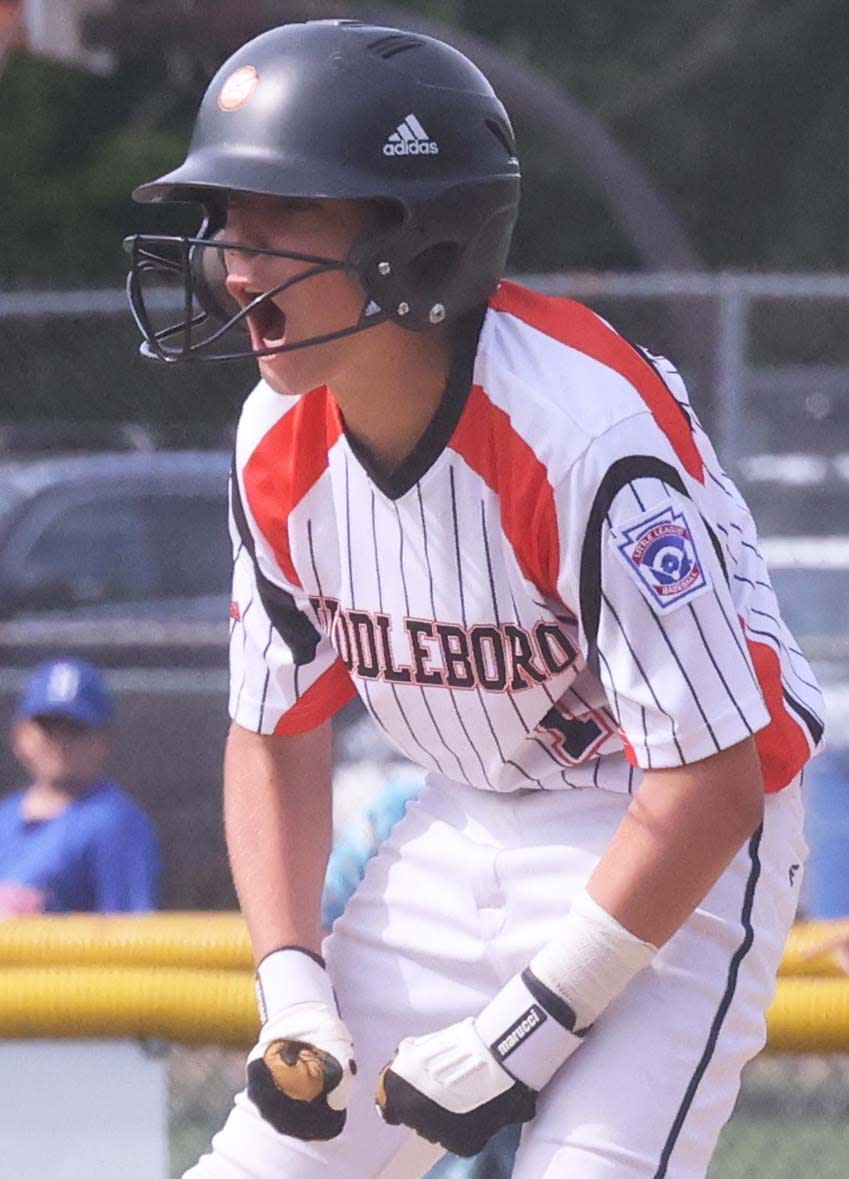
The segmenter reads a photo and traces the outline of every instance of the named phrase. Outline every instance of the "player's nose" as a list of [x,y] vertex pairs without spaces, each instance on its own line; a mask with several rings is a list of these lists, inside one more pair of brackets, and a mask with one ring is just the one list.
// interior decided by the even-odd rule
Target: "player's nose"
[[255,291],[256,287],[249,269],[245,263],[245,259],[236,256],[236,261],[232,258],[235,252],[227,251],[224,256],[226,273],[225,286],[228,293],[233,299],[243,305],[250,301],[249,291]]
[[[242,304],[249,302],[259,291],[270,289],[275,283],[275,277],[268,273],[268,256],[252,251],[249,245],[241,246],[237,249],[224,249],[225,283],[228,294]],[[281,281],[277,276],[276,281]]]
[[225,283],[228,294],[244,305],[259,293],[277,288],[290,278],[295,266],[291,260],[269,252],[266,247],[255,244],[249,236],[242,238],[231,237],[226,228],[221,235],[225,243],[222,248],[225,274]]

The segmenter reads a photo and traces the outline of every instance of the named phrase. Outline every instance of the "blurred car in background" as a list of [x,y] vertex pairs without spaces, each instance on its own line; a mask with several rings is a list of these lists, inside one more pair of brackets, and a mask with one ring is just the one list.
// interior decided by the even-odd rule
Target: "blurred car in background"
[[[221,761],[227,728],[227,647],[231,561],[226,502],[230,452],[221,439],[214,449],[164,449],[134,427],[126,437],[104,436],[108,450],[92,450],[89,432],[59,440],[61,451],[35,446],[36,438],[17,439],[11,454],[3,455],[0,435],[0,730],[9,724],[24,675],[40,659],[66,654],[81,655],[105,669],[118,698],[115,773],[142,799],[164,837],[166,907],[213,908],[234,904],[221,833],[220,798]],[[787,623],[809,657],[826,692],[829,746],[839,754],[849,750],[849,527],[842,535],[831,511],[820,518],[824,536],[813,535],[810,494],[823,491],[818,482],[801,489],[787,484],[787,472],[765,463],[762,479],[749,479],[756,499],[785,500],[802,508],[809,531],[765,536],[761,540]],[[835,839],[840,834],[833,815],[849,808],[839,795],[847,772],[826,756],[819,760],[823,805],[818,811]],[[336,728],[339,759],[356,765],[355,794],[370,780],[362,759],[344,744],[363,717],[355,701],[339,716]],[[833,865],[849,846],[849,831],[827,863],[821,852],[823,886],[835,905]],[[0,747],[0,786],[14,783],[17,771],[6,749]],[[365,762],[381,762],[370,753]]]
[[111,771],[141,800],[159,830],[163,849],[163,902],[166,908],[220,908],[234,905],[220,819],[221,766],[227,727],[227,649],[231,555],[227,527],[227,481],[231,452],[225,448],[206,450],[159,450],[143,428],[132,428],[125,438],[105,429],[98,439],[87,429],[70,433],[45,430],[43,439],[16,427],[9,454],[0,454],[0,791],[18,785],[20,773],[2,736],[7,731],[26,672],[42,658],[81,655],[105,670],[118,704]]
[[101,666],[225,666],[231,549],[227,533],[227,480],[230,458],[227,450],[195,451],[110,452],[55,455],[29,460],[0,458],[0,665],[24,667],[59,650],[90,659]]
[[[62,650],[88,658],[102,666],[225,667],[230,571],[230,548],[226,522],[226,487],[231,453],[223,448],[206,450],[115,450],[0,457],[0,667],[29,667],[36,658]],[[761,542],[787,623],[828,684],[849,684],[849,526],[844,534],[765,535]],[[782,502],[785,519],[789,500],[801,507],[821,488],[801,455],[793,459],[764,456],[749,461],[747,496]]]

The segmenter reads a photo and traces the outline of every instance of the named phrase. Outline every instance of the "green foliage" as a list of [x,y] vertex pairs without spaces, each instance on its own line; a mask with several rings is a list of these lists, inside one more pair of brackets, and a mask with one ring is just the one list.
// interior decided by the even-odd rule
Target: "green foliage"
[[125,234],[140,229],[138,212],[131,207],[130,188],[144,178],[173,165],[182,157],[188,123],[178,128],[145,127],[140,133],[133,128],[133,110],[142,79],[138,76],[105,79],[20,55],[11,60],[1,81],[4,118],[0,126],[0,190],[7,194],[0,226],[0,281],[4,285],[48,285],[73,286],[120,280],[124,270],[120,241]]
[[[598,116],[645,169],[682,219],[700,256],[712,267],[834,269],[849,267],[849,237],[843,229],[849,196],[849,72],[849,6],[842,0],[722,0],[709,6],[698,0],[612,0],[592,5],[583,0],[457,0],[450,6],[460,26],[496,41],[520,60],[547,73]],[[529,184],[518,255],[535,267],[543,255],[551,266],[631,264],[632,259],[605,215],[562,174],[550,175],[550,152],[534,141],[533,128],[519,128]],[[409,8],[432,9],[440,5],[409,4]]]
[[[602,5],[573,0],[406,0],[393,6],[465,28],[497,43],[517,60],[552,77],[597,116],[645,169],[682,219],[698,252],[710,266],[833,268],[849,266],[849,236],[842,230],[849,197],[849,71],[849,6],[842,0],[674,0],[608,0]],[[114,77],[103,78],[18,55],[9,61],[0,80],[0,188],[5,198],[0,230],[0,286],[114,284],[125,269],[119,241],[128,232],[165,228],[161,211],[132,205],[132,186],[181,160],[197,95],[166,55],[152,50],[125,61]],[[527,184],[512,262],[519,269],[634,266],[636,257],[596,197],[573,176],[529,119],[517,121]]]

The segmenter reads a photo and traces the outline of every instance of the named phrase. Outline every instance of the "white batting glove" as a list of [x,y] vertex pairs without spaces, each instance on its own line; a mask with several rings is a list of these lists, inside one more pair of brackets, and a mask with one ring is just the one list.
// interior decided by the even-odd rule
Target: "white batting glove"
[[405,1038],[380,1077],[377,1090],[377,1110],[388,1124],[406,1124],[423,1137],[460,1156],[476,1155],[490,1138],[507,1123],[530,1121],[535,1115],[536,1095],[580,1045],[595,1019],[607,1005],[653,957],[657,948],[632,935],[584,892],[577,897],[557,939],[540,949],[526,969],[509,980],[479,1015],[427,1036]]
[[356,1070],[351,1037],[339,1016],[331,984],[320,957],[300,948],[289,947],[271,953],[260,963],[257,973],[257,991],[262,1027],[257,1045],[250,1052],[247,1063],[247,1094],[264,1118],[280,1133],[303,1140],[326,1140],[336,1137],[345,1127],[348,1085]]
[[470,1018],[435,1033],[403,1039],[394,1057],[381,1073],[377,1089],[377,1108],[384,1121],[392,1125],[404,1124],[415,1130],[419,1135],[455,1154],[467,1157],[479,1153],[489,1139],[506,1124],[531,1121],[536,1111],[536,1092],[512,1076],[495,1059]]

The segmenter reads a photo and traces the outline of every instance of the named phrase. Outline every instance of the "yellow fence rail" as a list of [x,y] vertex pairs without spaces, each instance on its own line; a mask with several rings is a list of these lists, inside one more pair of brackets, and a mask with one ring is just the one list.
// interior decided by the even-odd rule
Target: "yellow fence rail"
[[[0,1038],[148,1038],[192,1045],[209,1044],[246,1048],[254,1042],[257,1030],[251,954],[244,922],[236,913],[163,913],[132,917],[76,915],[22,918],[0,923]],[[849,981],[838,968],[830,951],[819,949],[841,931],[849,935],[849,923],[797,925],[790,937],[781,970],[776,998],[768,1017],[768,1049],[778,1052],[849,1052]]]

